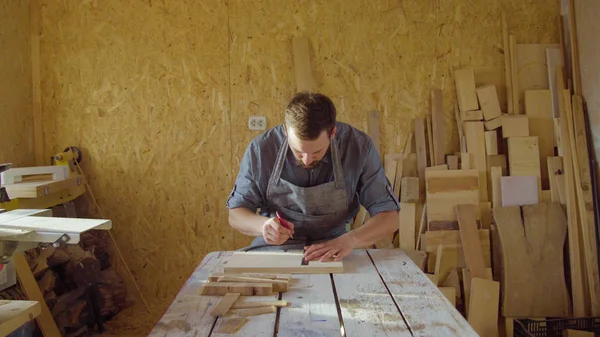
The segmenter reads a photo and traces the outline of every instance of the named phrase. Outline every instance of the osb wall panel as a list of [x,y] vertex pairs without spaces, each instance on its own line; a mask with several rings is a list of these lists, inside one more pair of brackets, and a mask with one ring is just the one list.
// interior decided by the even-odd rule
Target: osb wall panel
[[20,1],[0,0],[0,163],[12,162],[14,166],[27,166],[34,165],[33,138],[32,91],[31,68],[31,57],[29,33],[29,9],[27,1]]
[[72,144],[81,147],[87,159],[84,164],[103,209],[115,221],[114,232],[144,292],[149,297],[165,298],[155,309],[162,312],[194,267],[207,251],[236,249],[248,243],[250,239],[236,234],[228,226],[225,204],[247,143],[259,133],[247,130],[247,116],[266,115],[270,128],[281,122],[285,103],[295,90],[292,37],[308,36],[314,76],[320,90],[334,98],[341,119],[366,131],[366,112],[375,109],[382,111],[382,153],[401,151],[412,127],[411,120],[428,112],[431,88],[443,88],[447,127],[447,153],[459,149],[453,113],[454,96],[453,69],[465,66],[502,67],[501,7],[508,11],[509,25],[520,43],[558,42],[558,0],[533,1],[425,0],[393,1],[253,1],[170,2],[148,1],[133,4],[115,1],[75,3],[67,0],[56,3],[48,1],[43,7],[42,70],[47,152]]

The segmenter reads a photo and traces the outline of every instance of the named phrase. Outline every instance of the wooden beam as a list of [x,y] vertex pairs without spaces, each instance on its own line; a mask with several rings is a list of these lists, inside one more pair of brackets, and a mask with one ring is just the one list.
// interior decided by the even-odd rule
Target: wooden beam
[[313,77],[312,72],[310,58],[309,43],[308,38],[302,37],[293,38],[293,45],[294,61],[297,91],[312,91],[316,89],[316,84]]
[[40,166],[49,163],[44,156],[44,146],[43,117],[41,91],[41,72],[40,49],[41,23],[41,8],[39,0],[29,0],[29,6],[31,59],[32,73],[32,106],[34,129],[34,152],[36,165]]
[[434,147],[433,136],[431,114],[427,114],[426,118],[427,134],[428,147],[429,161],[430,165],[434,165],[435,161],[434,154]]
[[417,160],[418,182],[420,194],[424,196],[425,186],[425,169],[427,166],[427,154],[425,130],[425,121],[422,117],[414,120],[414,133],[416,148]]
[[[472,205],[467,205],[463,204],[455,207],[457,219],[459,223],[459,227],[462,245],[467,266],[471,273],[471,277],[476,277],[485,278],[485,266],[482,248],[478,240],[479,236],[476,223],[477,215],[480,214],[478,206]],[[467,283],[469,280],[465,280]]]
[[517,69],[516,40],[515,36],[511,33],[509,36],[509,52],[511,68],[511,82],[512,100],[512,104],[513,108],[512,111],[512,115],[517,115],[520,113],[519,108],[519,95]]
[[442,91],[438,89],[431,89],[431,94],[432,125],[434,146],[434,153],[435,165],[439,165],[444,164],[445,154],[445,139],[446,135],[445,128],[445,118],[443,110],[442,99]]

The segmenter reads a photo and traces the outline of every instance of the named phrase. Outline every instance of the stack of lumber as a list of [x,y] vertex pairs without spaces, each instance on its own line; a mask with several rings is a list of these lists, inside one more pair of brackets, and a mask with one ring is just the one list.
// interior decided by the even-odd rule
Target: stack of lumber
[[[465,316],[481,336],[498,336],[498,316],[505,317],[507,335],[512,336],[512,320],[518,318],[580,317],[600,315],[600,290],[593,191],[584,100],[577,89],[578,75],[576,50],[566,50],[565,44],[517,44],[515,36],[510,33],[503,14],[505,67],[476,68],[465,66],[455,70],[456,103],[453,109],[461,148],[447,154],[446,134],[441,90],[431,90],[431,112],[424,118],[414,119],[414,129],[402,153],[388,153],[383,157],[386,175],[401,203],[399,229],[394,238],[387,238],[377,243],[377,248],[399,248],[411,251],[416,249],[427,253],[426,271],[431,280]],[[360,226],[368,216],[362,209],[353,226]],[[562,68],[569,66],[574,59],[570,72]],[[570,29],[575,27],[571,16]],[[563,259],[563,249],[569,253]],[[569,43],[572,49],[577,43]]]
[[[266,314],[271,314],[277,312],[277,308],[289,306],[289,302],[284,300],[262,300],[261,296],[270,296],[280,292],[287,292],[292,279],[290,274],[264,274],[250,273],[230,274],[214,273],[209,276],[208,282],[203,285],[200,291],[200,295],[213,296],[222,296],[218,303],[211,312],[212,316],[222,317],[226,320],[218,327],[218,333],[235,333],[248,321],[248,317]],[[249,296],[253,296],[259,300],[250,300]]]

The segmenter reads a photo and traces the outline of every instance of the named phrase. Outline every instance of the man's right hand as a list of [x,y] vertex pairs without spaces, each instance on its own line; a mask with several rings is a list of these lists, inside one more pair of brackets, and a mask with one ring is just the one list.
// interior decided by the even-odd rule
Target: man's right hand
[[263,224],[262,231],[263,237],[266,243],[272,245],[280,245],[287,241],[291,236],[294,232],[294,225],[289,221],[286,222],[290,225],[290,229],[284,227],[277,218],[270,218]]

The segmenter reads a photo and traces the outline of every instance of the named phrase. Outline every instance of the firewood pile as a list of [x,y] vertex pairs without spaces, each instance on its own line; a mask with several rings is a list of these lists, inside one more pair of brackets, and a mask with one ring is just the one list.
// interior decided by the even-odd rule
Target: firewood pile
[[[106,238],[99,233],[91,231],[81,235],[80,244],[67,244],[57,248],[50,245],[33,249],[27,252],[26,256],[34,276],[56,323],[63,336],[89,336],[93,330],[97,320],[93,306],[94,298],[97,305],[97,310],[103,323],[113,317],[128,305],[126,287],[122,279],[110,268],[110,264]],[[22,293],[11,288],[18,288],[18,284],[0,293],[0,297],[12,297]],[[91,290],[91,285],[95,285],[95,291]]]

